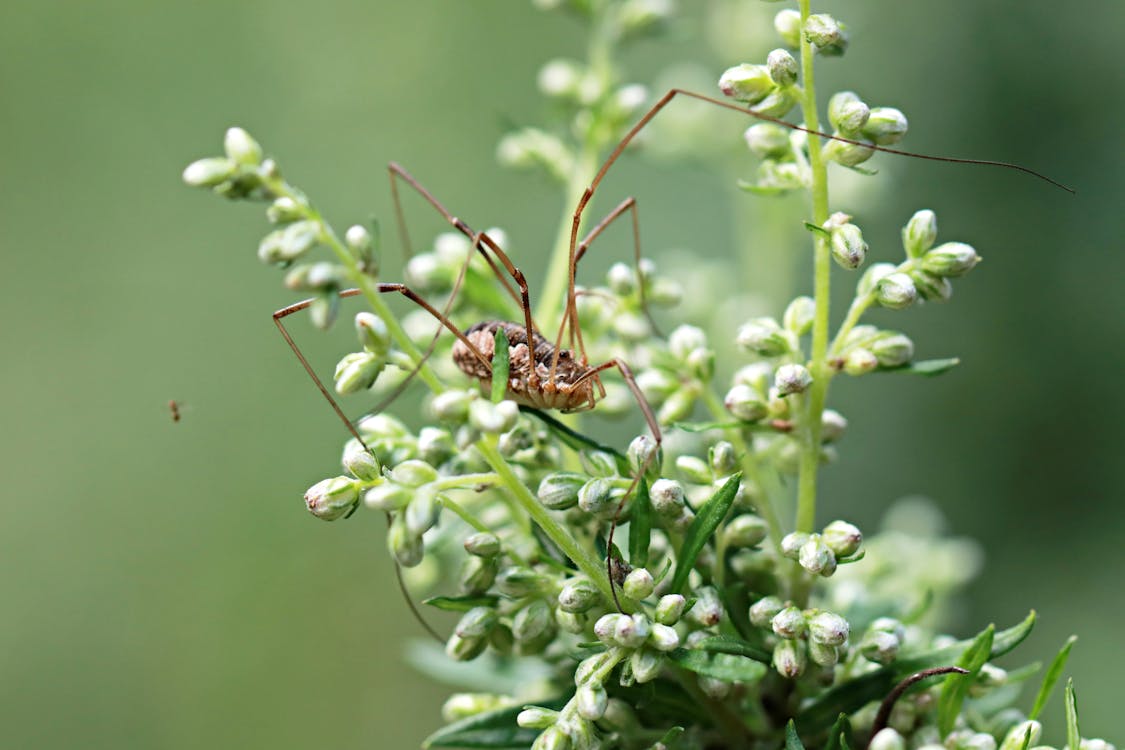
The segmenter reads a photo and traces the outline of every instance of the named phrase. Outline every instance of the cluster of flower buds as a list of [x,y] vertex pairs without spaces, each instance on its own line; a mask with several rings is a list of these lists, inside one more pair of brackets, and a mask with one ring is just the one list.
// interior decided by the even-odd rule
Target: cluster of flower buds
[[856,526],[838,519],[829,524],[819,533],[808,534],[800,532],[793,532],[785,536],[781,542],[781,551],[784,556],[797,561],[806,571],[822,577],[830,577],[836,570],[838,565],[855,562],[863,558],[862,544],[863,540],[862,534]]
[[912,340],[903,333],[889,330],[882,330],[870,325],[858,325],[848,332],[839,345],[836,366],[848,375],[859,376],[880,368],[892,369],[909,363],[913,359],[914,347]]
[[182,179],[189,186],[211,188],[216,194],[232,199],[254,198],[259,199],[272,199],[276,197],[271,187],[271,181],[279,175],[276,163],[271,159],[263,159],[262,147],[243,128],[233,127],[227,130],[224,139],[224,156],[199,159],[188,165],[182,173]]
[[875,152],[870,145],[887,146],[900,142],[908,131],[908,121],[900,110],[890,107],[871,107],[852,91],[842,91],[829,98],[828,117],[834,129],[834,135],[860,144],[834,140],[825,143],[824,154],[825,158],[847,167],[856,167],[871,158]]
[[720,78],[718,85],[723,94],[735,100],[750,105],[754,111],[772,117],[784,117],[799,103],[799,90],[797,86],[799,67],[797,61],[789,51],[779,48],[769,53],[765,64],[744,63],[727,69]]
[[681,325],[672,331],[668,338],[668,351],[665,357],[662,352],[655,354],[653,363],[638,374],[636,382],[651,405],[656,406],[658,422],[665,423],[680,421],[690,416],[704,388],[714,376],[715,352],[710,346],[705,333],[695,326]]
[[830,668],[837,664],[845,654],[850,633],[850,627],[846,619],[838,614],[817,609],[802,609],[785,603],[775,596],[767,596],[757,601],[749,608],[749,619],[753,625],[770,630],[778,639],[774,646],[772,664],[779,674],[791,679],[798,677],[805,672],[809,660],[821,667]]

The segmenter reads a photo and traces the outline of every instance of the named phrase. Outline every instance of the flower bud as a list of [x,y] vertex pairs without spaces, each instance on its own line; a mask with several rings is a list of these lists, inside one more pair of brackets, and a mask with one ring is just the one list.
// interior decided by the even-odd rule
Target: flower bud
[[876,286],[876,299],[881,306],[895,310],[907,308],[917,300],[917,290],[908,274],[894,272],[880,279]]
[[774,385],[782,397],[798,393],[802,393],[809,388],[813,381],[812,377],[807,368],[801,365],[789,363],[778,367],[775,374]]
[[[876,263],[871,265],[858,282],[856,292],[857,296],[864,296],[874,291],[879,281],[884,278],[896,272],[896,265],[889,263]],[[857,329],[867,330],[865,326],[857,326],[853,331]],[[854,340],[855,336],[850,334],[849,340]]]
[[521,598],[537,592],[541,582],[541,577],[532,569],[522,566],[509,566],[499,573],[496,580],[496,587],[504,595],[513,598]]
[[803,673],[807,663],[804,644],[800,641],[796,640],[782,639],[774,648],[772,661],[775,668],[784,678],[795,679]]
[[778,118],[786,116],[799,102],[796,87],[778,87],[754,106],[754,111],[762,115]]
[[692,351],[702,348],[707,348],[708,344],[706,334],[698,327],[687,325],[681,325],[672,331],[668,339],[669,350],[674,357],[681,361],[685,361]]
[[808,41],[819,48],[829,47],[835,44],[840,40],[841,32],[838,22],[831,16],[827,14],[815,14],[808,16],[804,28],[805,36]]
[[848,423],[846,418],[837,411],[830,409],[825,409],[822,415],[821,439],[822,443],[829,443],[834,442],[844,435]]
[[863,538],[861,531],[854,525],[841,520],[835,520],[825,527],[822,533],[822,539],[831,551],[839,558],[849,557],[859,551]]
[[649,637],[651,633],[651,623],[645,615],[641,613],[631,615],[618,619],[615,625],[614,636],[615,642],[626,648],[640,648]]
[[892,728],[886,727],[874,735],[869,743],[868,750],[906,750],[906,744],[902,735]]
[[365,449],[353,439],[347,444],[342,461],[343,468],[353,474],[358,479],[369,482],[381,477],[381,467],[376,457],[369,450]]
[[228,157],[236,163],[255,166],[261,162],[262,156],[262,150],[259,144],[244,130],[238,127],[232,127],[226,131],[224,141],[224,149]]
[[524,647],[520,653],[528,653],[528,646],[535,652],[555,635],[556,629],[555,621],[551,607],[543,599],[537,599],[518,611],[512,621],[512,633],[516,643]]
[[785,9],[777,13],[774,18],[774,27],[784,44],[789,47],[795,49],[800,46],[801,19],[799,11],[791,9]]
[[902,641],[892,633],[870,629],[864,636],[859,646],[860,652],[865,659],[883,665],[890,664],[897,657]]
[[320,235],[320,223],[313,220],[305,220],[292,223],[268,233],[259,243],[258,256],[264,262],[269,263],[286,264],[300,257],[318,242]]
[[768,405],[752,387],[740,384],[735,386],[724,396],[724,406],[734,417],[742,421],[753,422],[763,419],[768,415]]
[[758,157],[776,159],[785,157],[792,149],[787,131],[779,126],[765,122],[752,125],[745,131],[744,138],[750,150]]
[[814,641],[831,646],[841,646],[847,641],[850,631],[850,626],[845,618],[833,612],[821,611],[812,616],[808,621],[809,633],[809,638]]
[[858,143],[850,143],[834,140],[828,142],[823,149],[824,158],[846,167],[855,167],[869,160],[876,151],[864,142]]
[[932,210],[924,209],[916,212],[904,227],[902,231],[902,242],[908,258],[916,259],[922,257],[934,244],[937,233],[936,215]]
[[767,67],[770,77],[778,86],[785,87],[792,86],[797,80],[799,68],[797,62],[791,54],[785,49],[775,49],[767,55]]
[[778,597],[774,596],[767,596],[760,599],[750,606],[749,611],[749,618],[752,624],[758,627],[772,627],[772,620],[776,616],[784,609],[784,605]]
[[483,399],[476,399],[469,404],[469,422],[474,428],[486,433],[497,434],[509,431],[515,426],[519,415],[518,405],[514,401],[506,400],[496,404]]
[[1080,750],[1116,750],[1115,746],[1111,743],[1099,738],[1093,738],[1089,739],[1081,739],[1079,743]]
[[654,481],[658,478],[662,460],[660,447],[653,438],[647,435],[640,435],[631,441],[626,454],[632,472],[639,472],[643,470],[649,481]]
[[407,487],[416,488],[435,481],[438,477],[437,471],[433,467],[421,460],[411,459],[398,464],[390,473],[390,479],[395,483]]
[[406,507],[412,497],[412,493],[402,486],[387,482],[371,488],[364,494],[364,503],[369,508],[386,512],[393,512],[398,511]]
[[914,352],[914,346],[909,337],[901,333],[890,331],[884,331],[870,345],[870,349],[882,367],[896,367],[907,363],[912,359]]
[[745,514],[736,517],[729,522],[723,530],[723,539],[725,544],[730,547],[741,548],[748,548],[758,546],[768,535],[768,526],[762,517],[751,514]]
[[980,257],[973,247],[964,243],[954,242],[948,242],[936,247],[925,254],[922,259],[922,267],[924,271],[942,277],[958,277],[964,275],[980,261]]
[[[609,646],[614,646],[618,645],[616,641],[616,634],[618,622],[623,619],[627,620],[632,619],[627,615],[616,613],[609,613],[599,618],[595,623],[593,631],[595,636],[602,642]],[[576,673],[576,684],[582,684],[588,678],[581,676],[582,668],[582,663]]]
[[643,568],[636,568],[629,573],[626,577],[623,585],[623,589],[627,597],[638,601],[645,599],[652,594],[655,588],[654,580],[650,572]]
[[500,554],[501,548],[500,540],[494,534],[486,532],[478,532],[471,535],[463,541],[463,545],[465,549],[469,554],[480,557],[494,557]]
[[540,69],[537,79],[537,83],[541,92],[550,97],[569,98],[576,96],[583,73],[580,64],[570,60],[556,59],[548,62]]
[[703,586],[696,591],[697,597],[695,604],[688,613],[688,618],[703,627],[708,627],[719,624],[722,618],[723,606],[716,590],[710,586]]
[[317,295],[313,300],[308,309],[308,316],[313,325],[320,330],[327,330],[335,320],[339,309],[339,296],[333,291],[327,291]]
[[654,649],[640,648],[631,655],[629,664],[636,682],[641,684],[652,681],[659,675],[663,665],[663,659]]
[[834,111],[831,104],[842,94],[837,94],[830,102],[829,114],[831,122],[842,134],[852,137],[858,135],[869,119],[871,111],[867,104],[858,99],[852,92],[841,92],[845,95],[851,95],[839,101]]
[[517,725],[524,728],[541,729],[545,729],[555,724],[559,717],[560,712],[539,707],[534,706],[523,709],[517,716]]
[[822,667],[832,667],[837,664],[840,658],[840,647],[811,640],[807,644],[807,650],[809,659],[814,663]]
[[[624,489],[618,488],[609,478],[595,478],[585,483],[578,492],[578,506],[584,511],[593,515],[601,520],[611,520],[616,514]],[[622,513],[626,512],[623,507]]]
[[607,709],[601,721],[602,725],[613,731],[631,736],[641,730],[641,726],[636,714],[631,705],[622,699],[612,698],[608,702]]
[[731,694],[733,684],[717,678],[700,675],[697,679],[698,686],[704,695],[714,701],[723,701]]
[[608,694],[602,684],[585,683],[577,688],[574,699],[576,704],[578,714],[583,718],[589,721],[597,721],[604,715],[608,702]]
[[665,401],[657,413],[658,422],[665,424],[682,420],[690,416],[694,408],[698,393],[694,388],[682,387],[672,393]]
[[411,500],[406,507],[403,513],[403,521],[407,530],[411,535],[420,537],[437,523],[440,512],[440,507],[437,502],[436,494],[427,489],[423,489],[415,492]]
[[267,219],[273,224],[284,224],[303,219],[307,217],[307,207],[288,196],[280,196],[267,208]]
[[348,513],[352,510],[358,501],[358,488],[354,480],[345,476],[340,476],[323,480],[308,489],[304,496],[306,505],[309,511],[322,520],[335,520]]
[[317,262],[310,264],[301,264],[290,269],[285,278],[284,283],[289,290],[301,291],[334,292],[340,285],[342,268],[330,262]]
[[698,484],[711,484],[713,477],[708,464],[698,457],[689,455],[683,455],[676,458],[676,468],[684,477],[687,482]]
[[737,343],[746,350],[764,357],[774,357],[789,353],[794,347],[794,343],[791,337],[773,318],[761,317],[749,320],[739,328],[737,336]]
[[813,534],[800,549],[798,559],[801,566],[810,572],[823,577],[829,577],[836,571],[837,561],[835,555],[819,535]]
[[470,403],[476,400],[476,394],[471,391],[451,390],[438,395],[431,401],[431,408],[436,417],[440,420],[457,424],[466,421],[468,417]]
[[845,355],[843,369],[846,374],[853,376],[859,376],[875,370],[879,366],[879,361],[875,354],[868,349],[864,348],[854,348]]
[[538,487],[537,496],[541,504],[551,510],[565,510],[577,504],[580,490],[587,480],[585,476],[571,472],[555,472],[544,477]]
[[916,268],[910,272],[910,276],[917,289],[919,296],[925,301],[945,302],[951,298],[953,290],[952,285],[948,278],[935,275]]
[[578,614],[565,611],[557,608],[554,613],[555,620],[560,629],[566,632],[577,635],[583,635],[586,631],[586,626],[588,618],[583,614]]
[[680,646],[680,639],[677,632],[672,626],[656,623],[652,625],[652,632],[649,638],[649,645],[658,651],[667,652],[674,650]]
[[847,223],[831,229],[830,238],[830,246],[833,259],[843,268],[851,270],[858,268],[865,260],[868,248],[867,244],[863,239],[861,229],[855,224]]
[[467,595],[475,595],[484,593],[491,587],[495,580],[499,567],[499,559],[495,557],[491,558],[485,558],[473,556],[466,559],[460,570],[459,579],[459,584],[461,592]]
[[657,623],[668,626],[676,624],[682,615],[686,604],[686,599],[682,595],[676,594],[670,594],[661,597],[657,605],[654,616]]
[[182,179],[185,184],[192,187],[214,187],[224,182],[234,175],[237,166],[232,160],[225,158],[205,158],[194,161],[183,170]]
[[809,534],[801,532],[792,532],[784,536],[780,544],[780,548],[781,552],[785,557],[796,560],[799,555],[799,551],[810,538]]
[[712,472],[717,477],[723,477],[728,476],[738,470],[739,466],[738,457],[732,444],[727,441],[720,441],[709,449],[708,456]]
[[798,608],[794,606],[788,606],[781,610],[771,619],[770,624],[773,632],[781,638],[790,639],[797,639],[803,637],[807,631],[807,623],[804,613]]
[[804,335],[811,330],[815,313],[815,301],[810,297],[802,295],[794,298],[787,307],[783,315],[782,324],[787,331],[796,336]]
[[442,717],[446,722],[451,722],[488,712],[505,708],[511,705],[511,699],[506,697],[487,693],[453,693],[444,703],[441,710]]
[[877,144],[883,146],[896,144],[903,139],[908,129],[908,123],[906,118],[900,110],[889,107],[875,107],[870,110],[870,116],[862,129],[863,135]]
[[[531,750],[571,750],[574,746],[570,738],[558,725],[547,728],[537,737],[532,746]],[[541,5],[548,3],[557,3],[561,0],[535,0]]]
[[569,173],[574,157],[572,152],[560,138],[542,130],[534,128],[525,128],[503,135],[497,146],[497,159],[502,165],[517,168],[544,167],[555,177],[561,177]]
[[401,515],[394,517],[387,534],[387,541],[388,549],[399,565],[409,568],[419,565],[423,561],[425,550],[422,537],[410,533],[405,524]]
[[466,612],[458,623],[446,645],[446,653],[450,658],[460,661],[467,661],[473,659],[482,653],[488,644],[487,634],[496,626],[498,620],[495,611],[486,607],[476,607]]
[[728,69],[722,74],[718,85],[723,94],[737,100],[751,104],[756,104],[764,99],[769,93],[775,89],[775,84],[770,76],[769,69],[763,65],[754,65],[745,63]]
[[366,351],[381,357],[386,355],[391,345],[390,335],[386,323],[378,316],[369,312],[360,312],[355,317],[355,325],[360,342]]
[[1008,731],[1000,745],[999,750],[1020,750],[1026,747],[1034,747],[1039,741],[1042,731],[1042,726],[1038,721],[1026,720],[1014,726]]

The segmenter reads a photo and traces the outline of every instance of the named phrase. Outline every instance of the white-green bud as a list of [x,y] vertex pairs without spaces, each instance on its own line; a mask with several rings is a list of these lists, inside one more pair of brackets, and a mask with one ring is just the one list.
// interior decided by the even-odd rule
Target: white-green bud
[[695,378],[708,383],[714,375],[715,363],[715,354],[713,350],[705,348],[698,348],[691,351],[685,359],[684,362],[687,371]]
[[976,265],[981,259],[973,247],[967,244],[958,242],[947,242],[925,253],[922,259],[922,267],[924,271],[942,277],[958,277],[964,275]]
[[847,223],[830,230],[830,246],[833,259],[843,268],[853,270],[859,267],[865,260],[869,245],[863,240],[861,229],[855,224]]
[[948,278],[935,275],[916,268],[910,272],[910,276],[916,287],[919,295],[925,301],[945,302],[951,298],[953,290],[952,284]]
[[512,429],[516,424],[519,414],[518,406],[514,401],[506,400],[496,404],[484,399],[477,399],[469,404],[469,423],[475,428],[485,433],[497,434],[506,432]]
[[789,47],[795,49],[800,46],[801,20],[799,11],[792,9],[785,9],[776,14],[773,21],[774,27],[782,41]]
[[537,592],[542,582],[541,576],[530,568],[523,566],[509,566],[500,572],[496,580],[496,587],[503,594],[512,598],[521,598]]
[[[684,506],[684,488],[680,483],[672,479],[659,479],[653,482],[648,492],[649,500],[652,504],[652,509],[665,518],[676,518]],[[707,481],[711,481],[709,475]]]
[[902,242],[908,258],[916,259],[923,256],[933,245],[936,239],[937,227],[936,214],[932,210],[924,209],[916,212],[902,230]]
[[750,606],[749,611],[749,618],[752,624],[758,627],[772,627],[772,620],[785,608],[783,603],[777,596],[767,596],[760,599]]
[[573,161],[573,153],[561,139],[540,129],[532,128],[525,128],[503,135],[497,146],[497,158],[501,165],[518,168],[525,168],[537,166],[545,166],[553,176],[561,176],[567,174]]
[[1081,739],[1079,745],[1080,750],[1116,750],[1115,746],[1111,743],[1103,739],[1097,738],[1092,738],[1090,739]]
[[583,73],[580,63],[570,60],[556,59],[548,62],[540,69],[537,79],[537,83],[541,92],[547,96],[563,98],[571,98],[576,96]]
[[224,139],[224,151],[231,160],[240,164],[255,166],[261,162],[262,156],[262,148],[244,129],[237,127],[231,127],[226,131]]
[[811,640],[807,644],[807,650],[809,659],[814,663],[822,667],[832,667],[838,663],[840,656],[840,647]]
[[477,532],[466,538],[463,543],[464,548],[469,554],[480,557],[495,557],[501,552],[501,544],[499,539],[496,535],[486,532]]
[[559,592],[557,599],[558,605],[561,610],[571,613],[581,613],[585,612],[598,603],[601,597],[599,592],[592,582],[585,578],[576,578],[565,584]]
[[387,541],[388,549],[399,565],[409,568],[419,565],[423,560],[425,551],[423,537],[409,533],[400,515],[395,517],[387,533]]
[[627,597],[638,601],[645,599],[652,594],[655,588],[655,583],[653,577],[649,571],[643,568],[636,568],[629,573],[626,577],[623,585],[623,589]]
[[825,158],[846,167],[855,167],[867,161],[876,153],[874,149],[864,141],[857,144],[834,140],[828,142],[824,147],[823,153]]
[[461,592],[467,595],[474,595],[483,593],[489,589],[495,581],[499,568],[499,559],[495,557],[491,558],[485,558],[473,556],[466,559],[459,573],[459,584]]
[[237,165],[230,159],[217,157],[200,159],[191,163],[183,170],[182,179],[189,187],[213,187],[222,183],[234,175]]
[[803,637],[807,631],[808,624],[804,613],[798,608],[794,606],[788,606],[781,610],[771,619],[770,624],[773,632],[781,638],[790,639],[797,639]]
[[405,488],[399,485],[387,482],[371,488],[364,495],[364,503],[369,508],[386,512],[393,512],[398,511],[407,506],[410,501],[412,494]]
[[455,449],[452,437],[449,432],[443,429],[432,427],[424,427],[419,432],[417,442],[417,450],[422,459],[431,465],[436,466],[441,464],[452,455]]
[[[864,296],[874,291],[879,281],[883,278],[896,272],[897,268],[893,263],[873,263],[863,275],[857,285],[856,296]],[[866,327],[856,326],[857,330],[861,328],[866,329]],[[850,335],[848,340],[852,340],[854,337]]]
[[[532,746],[531,750],[572,750],[574,745],[569,736],[558,725],[547,728],[538,736]],[[550,8],[561,3],[561,0],[534,0],[541,7]]]
[[772,662],[776,670],[784,677],[791,679],[795,679],[803,673],[807,663],[806,653],[804,643],[798,640],[782,639],[774,648]]
[[573,472],[557,472],[548,475],[541,480],[537,492],[537,497],[542,505],[551,510],[566,510],[577,504],[580,490],[587,481],[587,477]]
[[281,196],[276,199],[267,210],[267,218],[271,223],[278,224],[283,224],[302,219],[307,217],[307,207],[295,200],[289,196]]
[[674,650],[680,646],[680,639],[676,630],[672,626],[656,623],[652,624],[652,632],[649,638],[649,645],[658,651],[667,652]]
[[696,591],[697,598],[695,603],[687,615],[689,619],[703,627],[708,627],[716,625],[722,620],[723,606],[716,590],[710,586],[703,586]]
[[517,715],[517,725],[524,728],[539,729],[545,729],[555,724],[559,717],[559,712],[544,708],[532,706],[524,709]]
[[447,723],[507,707],[513,704],[509,697],[486,693],[462,693],[453,693],[443,704],[441,711],[442,717]]
[[835,520],[826,526],[822,533],[822,538],[826,544],[838,558],[850,557],[858,552],[863,540],[862,534],[858,527],[842,520]]
[[876,300],[881,306],[891,309],[903,309],[913,304],[917,298],[917,289],[908,274],[898,272],[894,272],[880,279],[876,287]]
[[602,684],[587,683],[578,687],[575,694],[575,701],[578,714],[583,718],[589,721],[597,721],[604,715],[608,702],[608,694]]
[[862,129],[862,134],[877,144],[883,146],[892,145],[901,141],[907,133],[908,127],[908,122],[905,116],[900,110],[889,107],[875,107],[870,110],[870,116]]
[[841,32],[839,25],[833,17],[827,14],[815,14],[808,16],[804,28],[805,37],[811,43],[819,48],[829,47],[835,44],[840,40]]
[[397,484],[406,487],[417,488],[435,481],[438,477],[437,470],[422,460],[412,459],[399,463],[390,473],[390,480]]
[[358,479],[370,482],[381,476],[381,467],[375,456],[356,441],[352,440],[346,445],[342,461],[343,467]]
[[886,727],[874,735],[871,739],[867,750],[906,750],[906,744],[902,735],[892,728]]
[[736,517],[729,522],[723,530],[723,539],[727,546],[737,548],[749,548],[757,546],[768,536],[768,526],[764,519],[756,515],[750,514],[744,514]]
[[742,421],[753,422],[765,418],[768,414],[768,406],[756,390],[747,385],[739,384],[730,389],[724,398],[724,406],[733,416]]
[[550,606],[543,599],[537,599],[518,611],[513,619],[511,628],[514,639],[518,644],[538,646],[543,645],[544,641],[554,637],[556,630],[554,615]]
[[292,223],[271,232],[264,237],[259,244],[258,255],[263,262],[284,264],[295,260],[315,245],[320,238],[320,224],[312,220],[306,220]]
[[892,633],[878,630],[869,630],[864,636],[859,646],[860,652],[864,658],[875,663],[886,665],[894,661],[898,654],[901,646],[901,640]]
[[304,497],[307,508],[313,515],[324,520],[336,520],[351,511],[358,501],[358,488],[356,483],[351,477],[339,476],[323,480],[314,485],[307,490]]
[[[595,622],[593,630],[595,637],[602,642],[609,646],[619,645],[616,642],[616,631],[619,620],[630,620],[629,616],[614,612],[602,616]],[[575,676],[576,684],[582,684],[587,679],[581,675],[581,669],[582,665],[580,664]]]
[[832,612],[820,611],[814,615],[808,620],[809,636],[811,640],[824,644],[834,646],[842,646],[847,640],[850,633],[850,626],[845,618]]
[[876,357],[880,365],[884,367],[896,367],[907,363],[912,359],[914,352],[914,346],[910,338],[904,334],[892,331],[884,331],[870,345],[870,350]]
[[407,436],[409,432],[404,424],[396,418],[386,413],[366,415],[356,425],[358,432],[368,441],[385,439],[392,440]]
[[420,538],[423,534],[435,525],[440,514],[440,510],[435,493],[427,489],[420,489],[415,491],[411,500],[404,510],[402,517],[407,531],[412,535]]
[[648,639],[651,633],[651,623],[643,613],[636,613],[631,616],[620,618],[616,623],[614,633],[614,639],[620,645],[626,648],[640,648]]
[[654,481],[658,478],[662,462],[660,447],[653,438],[647,435],[640,435],[633,439],[628,446],[626,454],[629,465],[633,472],[643,471],[650,482]]
[[797,94],[797,87],[777,87],[764,98],[754,105],[754,111],[763,115],[779,118],[788,114],[799,102]]
[[785,354],[793,350],[794,346],[793,336],[783,329],[772,317],[760,317],[749,320],[739,328],[737,336],[737,344],[748,351],[764,357],[773,357]]
[[752,125],[745,131],[744,138],[751,152],[761,158],[781,158],[789,154],[792,149],[787,131],[779,126],[765,122]]
[[619,262],[612,265],[607,273],[607,285],[613,293],[619,296],[627,296],[632,294],[636,291],[637,285],[637,278],[633,268],[623,262]]
[[807,368],[802,365],[791,363],[779,366],[775,372],[774,385],[781,397],[804,392],[811,386],[813,379]]
[[785,49],[774,49],[767,55],[767,66],[771,79],[779,86],[785,87],[793,85],[797,80],[799,68],[797,62],[791,54]]
[[675,463],[677,470],[681,473],[688,482],[698,484],[710,484],[713,478],[709,467],[706,462],[695,456],[687,455],[677,456]]
[[836,411],[831,409],[825,409],[822,414],[821,425],[821,439],[822,443],[829,443],[834,442],[840,438],[846,430],[848,424],[847,420],[843,415]]
[[836,556],[819,535],[813,534],[799,550],[798,561],[801,566],[810,572],[823,577],[829,577],[834,573],[837,567]]
[[802,295],[794,298],[787,307],[783,315],[782,324],[787,331],[797,336],[801,336],[809,332],[812,328],[815,312],[815,302],[811,297]]
[[1038,721],[1026,720],[1014,726],[1008,731],[1000,745],[999,750],[1020,750],[1025,747],[1032,747],[1038,744],[1042,731],[1042,726]]
[[982,732],[976,732],[967,728],[952,732],[946,738],[944,745],[949,750],[996,750],[997,743],[994,737],[990,734]]
[[458,622],[454,629],[454,636],[463,639],[478,639],[484,641],[489,633],[498,623],[498,618],[494,609],[487,607],[474,607],[466,612]]
[[361,344],[367,352],[381,357],[386,355],[390,348],[391,340],[388,327],[381,317],[369,312],[360,312],[355,317],[355,327]]
[[668,626],[676,624],[682,615],[686,604],[686,600],[684,596],[677,594],[670,594],[661,597],[657,605],[654,616],[656,623]]
[[327,330],[335,320],[338,313],[340,296],[333,292],[322,292],[315,297],[308,308],[308,317],[314,326],[322,330]]
[[[611,520],[617,513],[618,506],[625,490],[615,486],[611,479],[605,478],[595,478],[585,483],[578,492],[578,506],[584,511],[602,520]],[[627,509],[623,507],[622,511],[623,515]]]
[[657,651],[647,648],[639,648],[630,656],[630,665],[636,682],[643,684],[651,681],[659,675],[663,666],[663,659]]
[[693,411],[698,394],[694,388],[682,387],[676,390],[664,401],[657,414],[658,421],[663,424],[680,421],[689,417]]
[[728,441],[716,442],[708,451],[709,464],[713,473],[716,477],[725,477],[735,472],[739,467],[738,457],[733,445]]
[[800,550],[810,538],[809,534],[802,532],[792,532],[784,536],[780,544],[780,549],[783,556],[794,560],[798,559]]
[[707,338],[705,333],[698,327],[687,325],[681,325],[672,331],[668,339],[669,350],[676,359],[684,361],[694,349],[707,348]]
[[860,347],[851,350],[845,355],[843,367],[844,372],[852,376],[859,376],[877,369],[879,361],[875,354],[868,349]]
[[[847,98],[841,102],[835,111],[835,117],[831,118],[833,111],[830,104],[830,117],[834,126],[844,135],[853,136],[859,134],[870,118],[871,111],[867,104],[858,99]],[[850,95],[852,92],[843,92]]]
[[440,420],[457,424],[466,421],[468,417],[470,404],[477,399],[477,394],[471,391],[451,390],[435,396],[431,403],[431,408],[435,416]]
[[585,634],[588,618],[583,614],[567,612],[561,609],[556,609],[554,613],[555,621],[560,629],[566,632],[577,635]]
[[682,285],[675,280],[661,277],[654,280],[646,298],[652,305],[668,308],[677,306],[683,299],[684,291]]
[[775,89],[775,84],[771,77],[767,66],[745,63],[728,69],[722,74],[718,85],[723,94],[739,101],[756,104],[764,99],[769,93]]

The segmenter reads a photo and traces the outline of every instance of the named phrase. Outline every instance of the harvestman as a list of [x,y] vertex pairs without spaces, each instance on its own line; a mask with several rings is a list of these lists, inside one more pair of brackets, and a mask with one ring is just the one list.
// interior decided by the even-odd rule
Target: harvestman
[[[491,384],[494,341],[498,329],[503,329],[510,344],[510,366],[506,397],[524,406],[567,413],[592,409],[605,394],[600,374],[617,368],[638,404],[655,443],[617,507],[607,540],[607,571],[615,597],[612,553],[613,535],[621,509],[660,449],[662,432],[627,363],[618,357],[594,366],[589,365],[577,315],[576,268],[594,240],[614,221],[629,211],[632,217],[635,261],[639,272],[640,251],[636,199],[627,197],[579,242],[578,237],[582,217],[600,183],[631,141],[677,95],[700,100],[799,132],[877,151],[933,161],[1003,167],[1029,174],[1069,192],[1075,191],[1034,170],[1007,162],[935,156],[893,149],[806,128],[731,103],[681,89],[671,89],[644,114],[613,149],[575,206],[569,242],[569,269],[566,305],[554,342],[542,336],[532,318],[527,280],[499,245],[486,232],[477,232],[451,213],[407,171],[393,161],[388,167],[392,194],[402,239],[409,249],[409,241],[399,199],[396,179],[403,180],[428,202],[455,229],[470,239],[471,248],[444,311],[440,311],[407,286],[399,283],[378,283],[375,289],[380,293],[400,293],[428,312],[457,338],[451,355],[458,367],[488,390]],[[521,306],[522,323],[492,320],[480,322],[462,332],[447,316],[474,251],[480,252],[508,293]],[[365,442],[313,370],[282,323],[284,318],[309,306],[313,300],[305,300],[276,311],[273,318],[285,340],[354,438],[366,449]],[[434,350],[440,328],[428,350],[414,369],[414,373]],[[405,387],[405,382],[375,410],[379,411]],[[642,278],[639,284],[642,306],[648,315]],[[342,298],[359,294],[359,289],[341,291]],[[569,333],[570,348],[563,348],[563,339]],[[517,285],[518,291],[513,289],[505,274]]]

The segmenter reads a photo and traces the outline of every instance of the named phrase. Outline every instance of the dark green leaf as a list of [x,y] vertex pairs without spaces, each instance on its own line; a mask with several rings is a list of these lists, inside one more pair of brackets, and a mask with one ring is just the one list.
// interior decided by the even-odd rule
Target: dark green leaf
[[825,746],[825,750],[847,750],[848,746],[847,736],[851,734],[851,728],[849,719],[846,714],[840,714],[829,732],[828,740]]
[[712,652],[743,656],[767,664],[771,663],[772,657],[770,653],[758,648],[743,640],[733,637],[715,636],[700,640],[692,648]]
[[634,568],[647,566],[649,548],[651,541],[651,506],[647,481],[643,476],[639,479],[635,497],[632,502],[629,526],[629,563]]
[[930,377],[943,374],[960,364],[960,358],[943,358],[913,362],[893,367],[879,367],[877,372],[901,373],[912,374]]
[[1029,746],[1030,746],[1033,727],[1029,725],[1025,731],[1023,740],[1020,747],[1020,750],[1028,750]]
[[498,403],[503,400],[506,393],[510,371],[510,354],[509,343],[504,326],[497,326],[495,333],[494,346],[494,351],[492,359],[492,370],[491,399],[493,403]]
[[953,673],[945,678],[937,704],[937,721],[939,731],[943,737],[951,732],[960,713],[963,702],[980,669],[989,659],[995,632],[994,626],[990,625],[978,635],[957,661],[957,665],[969,671],[968,675]]
[[785,750],[804,750],[804,746],[799,738],[794,722],[791,718],[786,727]]
[[423,603],[434,607],[440,610],[449,611],[463,612],[479,606],[490,607],[495,607],[499,599],[495,596],[436,596],[423,600]]
[[1071,635],[1067,640],[1052,662],[1045,675],[1028,718],[1035,721],[1048,701],[1055,685],[1060,677],[1068,659],[1071,649],[1076,640],[1076,636]]
[[684,727],[676,726],[668,730],[660,739],[660,743],[668,747],[672,747],[684,733]]
[[684,586],[699,554],[727,514],[736,496],[742,473],[736,473],[730,477],[718,491],[701,507],[686,534],[678,557],[676,569],[668,593],[680,593]]
[[[516,718],[524,706],[514,706],[472,716],[445,726],[428,737],[422,745],[426,748],[490,748],[494,750],[527,750],[542,730],[518,727]],[[554,710],[560,710],[567,701],[561,699],[537,705]]]
[[765,676],[767,669],[764,664],[749,657],[703,650],[679,648],[669,653],[669,657],[680,666],[695,673],[725,681],[736,681],[750,683],[755,683]]
[[1067,743],[1069,748],[1078,748],[1080,744],[1080,734],[1076,694],[1073,684],[1073,679],[1068,679],[1064,692],[1065,711],[1066,715]]
[[[904,678],[920,670],[952,664],[973,641],[961,641],[947,647],[917,655],[904,657],[892,664],[862,675],[825,692],[802,710],[801,727],[804,732],[813,733],[828,728],[840,713],[850,714],[873,701],[880,701]],[[1025,620],[1011,628],[995,634],[989,659],[995,659],[1012,650],[1029,635],[1035,623],[1036,616],[1033,610]]]

